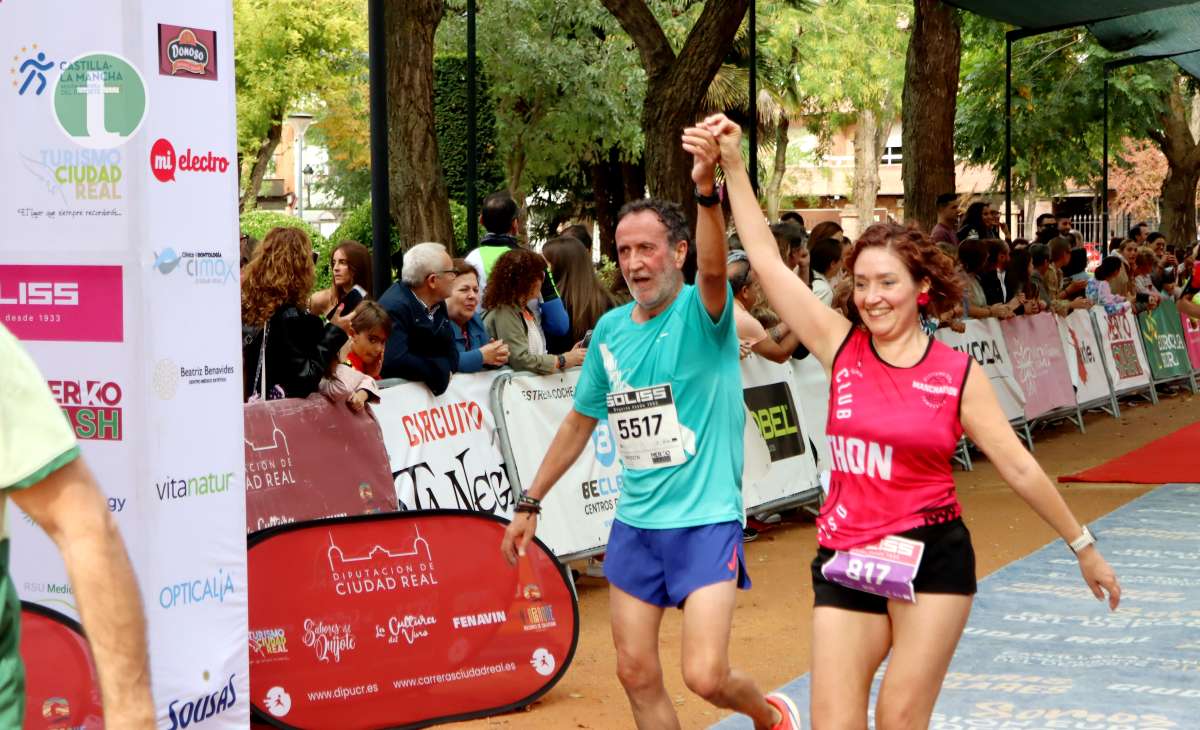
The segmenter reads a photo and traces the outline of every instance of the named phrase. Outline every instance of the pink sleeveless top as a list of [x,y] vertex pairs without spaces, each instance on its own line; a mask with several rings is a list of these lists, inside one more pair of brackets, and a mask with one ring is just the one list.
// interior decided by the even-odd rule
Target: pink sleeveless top
[[826,434],[833,460],[829,495],[817,520],[819,545],[837,550],[863,545],[921,526],[951,521],[962,514],[951,471],[951,459],[963,430],[960,421],[960,402],[971,357],[932,339],[922,359],[911,368],[892,367],[876,354],[868,333],[855,326],[834,358]]

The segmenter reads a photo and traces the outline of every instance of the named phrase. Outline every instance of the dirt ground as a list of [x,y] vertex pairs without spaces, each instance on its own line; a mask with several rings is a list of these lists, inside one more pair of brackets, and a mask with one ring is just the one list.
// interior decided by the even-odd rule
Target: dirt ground
[[[797,517],[770,530],[745,548],[754,589],[740,594],[734,622],[731,657],[733,665],[750,673],[765,691],[779,687],[810,670],[812,590],[808,566],[816,549],[813,520]],[[457,728],[525,728],[614,730],[633,727],[626,699],[615,675],[615,655],[610,639],[606,582],[585,576],[578,583],[581,623],[578,649],[569,671],[547,695],[522,712],[447,726]],[[1092,467],[1200,419],[1199,400],[1187,393],[1162,399],[1156,407],[1145,402],[1123,407],[1120,420],[1099,412],[1085,416],[1086,435],[1067,423],[1035,433],[1035,455],[1051,478]],[[966,524],[972,533],[980,578],[1024,556],[1057,537],[999,478],[993,466],[979,457],[972,472],[955,472]],[[661,628],[661,654],[666,684],[684,728],[704,728],[726,715],[688,692],[679,672],[681,613],[669,610]],[[1152,485],[1110,484],[1071,484],[1058,486],[1078,519],[1088,523],[1152,489]]]

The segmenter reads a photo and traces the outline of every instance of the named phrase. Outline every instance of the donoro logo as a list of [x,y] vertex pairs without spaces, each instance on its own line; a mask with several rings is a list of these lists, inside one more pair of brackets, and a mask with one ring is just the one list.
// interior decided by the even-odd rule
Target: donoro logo
[[55,118],[61,130],[78,145],[94,149],[109,149],[123,145],[139,130],[146,117],[148,105],[147,89],[141,74],[130,62],[119,56],[105,53],[89,53],[76,58],[63,69],[54,90],[54,106]]

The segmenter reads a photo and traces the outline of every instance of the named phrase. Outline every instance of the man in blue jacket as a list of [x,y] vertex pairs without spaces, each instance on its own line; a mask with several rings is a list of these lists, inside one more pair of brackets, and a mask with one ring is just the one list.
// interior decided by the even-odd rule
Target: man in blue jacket
[[451,373],[457,368],[458,354],[445,302],[451,292],[456,273],[445,247],[438,243],[421,243],[408,250],[404,256],[400,282],[394,283],[379,300],[379,304],[388,312],[393,321],[393,329],[386,345],[381,375],[385,378],[398,378],[425,383],[436,396],[447,390]]

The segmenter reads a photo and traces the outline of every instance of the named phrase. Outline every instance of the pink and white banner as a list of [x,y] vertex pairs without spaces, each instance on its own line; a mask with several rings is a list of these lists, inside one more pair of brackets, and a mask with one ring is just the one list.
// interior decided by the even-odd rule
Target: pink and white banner
[[1180,316],[1183,328],[1184,336],[1191,365],[1193,371],[1200,372],[1200,319],[1194,319],[1181,312]]
[[1112,395],[1103,362],[1101,347],[1097,338],[1090,313],[1084,310],[1073,310],[1067,318],[1057,317],[1057,322],[1072,381],[1075,388],[1077,402],[1081,405],[1107,401]]
[[1011,318],[1000,323],[1011,359],[1013,373],[1025,396],[1024,415],[1030,420],[1058,409],[1077,405],[1055,317],[1050,312],[1036,315]]

